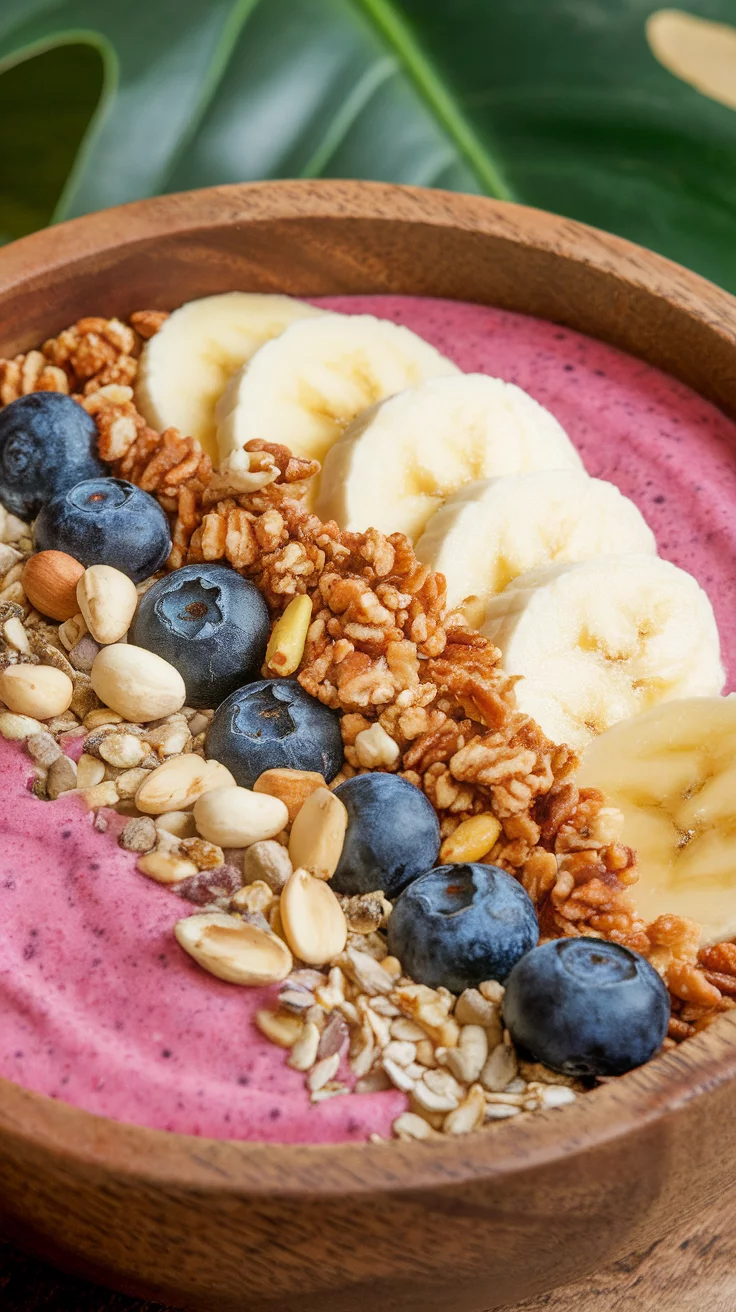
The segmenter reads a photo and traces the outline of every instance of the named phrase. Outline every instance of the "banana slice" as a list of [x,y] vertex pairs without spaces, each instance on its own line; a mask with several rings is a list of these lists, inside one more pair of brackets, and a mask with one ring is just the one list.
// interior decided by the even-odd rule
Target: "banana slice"
[[726,678],[720,659],[719,638],[711,603],[694,578],[667,561],[648,555],[622,555],[539,569],[518,577],[502,594],[488,599],[484,632],[502,651],[504,670],[524,678],[516,687],[520,708],[535,718],[549,737],[578,748],[619,721],[673,698],[718,695]]
[[624,818],[622,839],[638,852],[640,879],[631,892],[640,914],[649,922],[666,913],[685,916],[703,924],[703,944],[729,939],[736,935],[736,696],[724,698],[700,698],[672,701],[617,725],[589,745],[582,759],[578,783],[604,790],[608,801],[622,811]]
[[[409,386],[438,375],[460,373],[456,366],[409,329],[369,315],[350,316],[330,313],[315,321],[294,324],[277,339],[264,347],[232,378],[217,407],[218,441],[221,460],[256,437],[288,445],[295,454],[323,461],[328,450],[358,414],[382,399]],[[384,470],[372,470],[373,481],[382,485]]]
[[330,451],[323,468],[317,511],[324,520],[335,519],[344,528],[359,531],[374,527],[386,532],[402,531],[416,541],[433,513],[457,489],[473,480],[533,470],[556,468],[583,468],[580,458],[557,420],[521,388],[478,373],[430,380],[390,398],[359,417]]
[[155,336],[146,343],[142,351],[136,385],[137,405],[147,422],[159,431],[168,426],[176,426],[183,434],[197,438],[214,461],[218,460],[214,415],[215,405],[231,376],[267,341],[276,336],[297,319],[322,315],[324,311],[288,296],[238,292],[231,292],[202,298],[186,303],[172,313]]
[[520,574],[548,565],[576,562],[593,557],[631,553],[656,554],[656,539],[636,506],[611,483],[588,477],[581,469],[536,471],[474,482],[460,489],[435,512],[415,547],[418,558],[446,576],[448,605],[453,608],[470,595],[483,601],[500,592]]

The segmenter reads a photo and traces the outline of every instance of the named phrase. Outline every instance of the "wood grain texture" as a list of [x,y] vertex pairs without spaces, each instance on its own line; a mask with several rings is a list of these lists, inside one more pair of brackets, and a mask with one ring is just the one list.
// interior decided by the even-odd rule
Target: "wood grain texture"
[[[440,1143],[284,1147],[199,1140],[107,1122],[0,1082],[0,1218],[8,1234],[82,1274],[161,1301],[205,1309],[322,1312],[474,1312],[531,1297],[654,1244],[677,1221],[685,1222],[735,1182],[736,1114],[736,1017],[734,1013],[678,1050],[567,1108],[479,1135]],[[476,198],[359,183],[284,183],[222,188],[142,202],[64,225],[0,250],[0,354],[21,350],[84,314],[172,306],[190,297],[232,288],[308,293],[393,291],[474,299],[542,315],[616,344],[668,369],[736,415],[736,304],[731,297],[688,272],[622,241],[557,217]]]
[[[736,1300],[736,1195],[727,1196],[686,1226],[679,1226],[664,1239],[632,1253],[584,1280],[566,1285],[521,1304],[507,1305],[505,1312],[635,1312],[728,1312],[733,1312]],[[47,1264],[18,1252],[8,1245],[0,1245],[0,1295],[4,1312],[101,1312],[170,1312],[161,1304],[131,1300],[52,1269]],[[300,1312],[297,1299],[292,1312]]]

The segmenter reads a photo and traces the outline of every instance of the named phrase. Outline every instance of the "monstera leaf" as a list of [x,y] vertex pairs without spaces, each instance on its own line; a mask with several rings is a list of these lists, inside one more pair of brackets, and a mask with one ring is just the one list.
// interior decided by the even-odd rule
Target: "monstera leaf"
[[318,176],[373,178],[481,192],[544,207],[629,236],[736,290],[736,34],[724,24],[736,20],[735,0],[692,0],[689,14],[660,11],[649,0],[2,0],[0,7],[0,231],[6,239],[46,222],[151,194],[227,181]]

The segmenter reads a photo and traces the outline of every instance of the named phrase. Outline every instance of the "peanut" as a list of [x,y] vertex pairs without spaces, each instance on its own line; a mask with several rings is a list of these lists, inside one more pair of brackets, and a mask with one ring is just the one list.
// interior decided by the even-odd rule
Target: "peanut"
[[22,741],[34,735],[44,732],[44,726],[38,719],[23,715],[14,714],[8,711],[0,712],[0,735],[5,739],[11,741]]
[[264,772],[255,782],[253,790],[258,793],[264,793],[278,798],[284,802],[288,809],[289,823],[293,822],[299,810],[311,793],[317,788],[327,786],[323,776],[316,772],[276,768]]
[[180,811],[193,804],[210,789],[220,789],[223,784],[234,783],[229,772],[218,762],[205,760],[194,754],[170,758],[150,772],[137,791],[135,800],[139,810],[146,814],[159,815],[172,811]]
[[174,667],[154,653],[130,644],[115,643],[104,647],[95,658],[90,675],[93,689],[102,702],[132,723],[141,723],[164,717],[180,709],[187,699],[183,678]]
[[52,666],[21,664],[7,667],[0,675],[0,696],[11,712],[32,717],[38,720],[46,720],[64,713],[70,706],[74,691],[72,682],[64,672]]
[[208,792],[195,803],[194,816],[198,831],[203,837],[224,847],[246,847],[255,842],[272,838],[284,828],[288,821],[288,812],[285,804],[276,798],[240,787],[234,786],[217,788]]
[[176,923],[175,932],[178,943],[201,966],[217,977],[233,983],[262,986],[278,982],[286,978],[292,968],[292,956],[286,944],[268,931],[234,916],[219,912],[211,912],[185,918]]
[[120,571],[108,565],[95,565],[86,569],[77,584],[76,593],[78,607],[94,640],[103,645],[118,643],[129,627],[137,606],[138,596],[135,585],[131,579]]
[[154,851],[138,859],[137,870],[160,883],[167,884],[177,883],[198,873],[198,867],[193,861],[179,857],[172,853],[167,853]]
[[347,810],[338,797],[324,786],[311,793],[300,809],[293,823],[289,841],[289,856],[294,868],[303,868],[319,878],[328,879],[335,873],[342,851],[348,820]]
[[347,940],[347,922],[336,896],[327,883],[310,875],[306,870],[296,869],[281,893],[280,912],[286,939],[295,955],[311,966],[326,964],[343,951]]

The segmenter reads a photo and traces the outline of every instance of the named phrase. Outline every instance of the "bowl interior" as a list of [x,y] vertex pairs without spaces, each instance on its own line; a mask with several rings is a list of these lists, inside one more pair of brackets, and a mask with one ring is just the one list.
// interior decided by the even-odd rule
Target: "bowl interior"
[[[194,297],[235,288],[307,295],[392,292],[476,301],[546,318],[609,342],[663,368],[736,416],[736,304],[727,294],[659,257],[578,224],[515,206],[455,195],[356,183],[284,183],[222,188],[140,202],[34,235],[0,252],[0,355],[10,355],[36,344],[87,313],[125,316],[137,308],[171,308]],[[691,1210],[727,1176],[727,1143],[736,1144],[736,1110],[730,1111],[727,1086],[736,1074],[736,1019],[728,1017],[680,1049],[581,1100],[571,1111],[542,1115],[519,1128],[509,1123],[490,1135],[426,1146],[411,1144],[280,1147],[196,1139],[107,1122],[0,1081],[0,1160],[12,1211],[21,1197],[18,1171],[25,1162],[26,1180],[62,1180],[67,1170],[90,1199],[113,1181],[128,1201],[139,1187],[220,1200],[212,1214],[226,1214],[226,1199],[257,1199],[265,1217],[275,1197],[283,1208],[308,1197],[321,1199],[340,1228],[338,1200],[395,1196],[441,1200],[443,1214],[462,1196],[473,1209],[493,1198],[498,1221],[520,1269],[524,1249],[559,1210],[563,1216],[562,1181],[577,1220],[572,1230],[582,1237],[589,1219],[626,1215],[607,1240],[580,1241],[586,1265],[641,1234],[656,1232],[686,1179]],[[547,1262],[545,1280],[581,1266],[554,1257]],[[706,1122],[721,1118],[717,1150]],[[521,1216],[536,1190],[540,1208]],[[603,1178],[609,1193],[604,1208],[600,1197]],[[644,1187],[641,1161],[647,1161],[648,1182]]]

